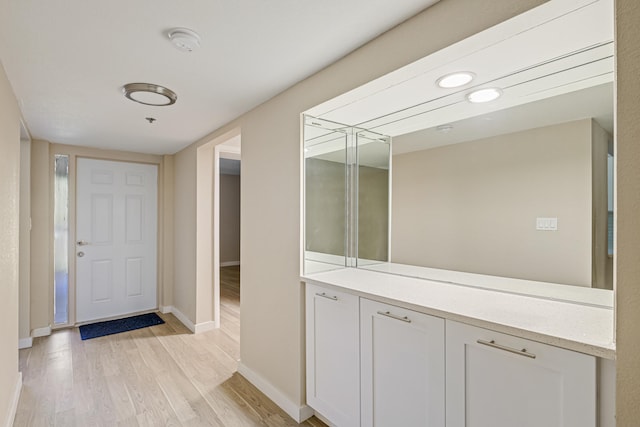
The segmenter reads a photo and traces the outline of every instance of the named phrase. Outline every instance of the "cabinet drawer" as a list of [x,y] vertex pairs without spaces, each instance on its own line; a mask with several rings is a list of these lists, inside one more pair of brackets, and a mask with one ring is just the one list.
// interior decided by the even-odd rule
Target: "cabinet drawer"
[[525,427],[553,426],[564,427],[596,427],[596,361],[594,357],[452,321],[446,321],[446,410],[448,427],[510,427],[514,426]]

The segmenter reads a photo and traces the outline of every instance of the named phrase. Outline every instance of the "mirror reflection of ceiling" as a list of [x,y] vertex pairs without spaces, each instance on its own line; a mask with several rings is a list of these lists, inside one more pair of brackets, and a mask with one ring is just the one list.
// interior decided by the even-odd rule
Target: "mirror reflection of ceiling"
[[[594,118],[609,132],[613,132],[613,83],[614,75],[613,0],[552,0],[546,4],[477,35],[453,45],[368,84],[311,109],[307,113],[320,118],[354,125],[394,137],[394,154],[429,148],[590,117]],[[476,77],[471,83],[460,88],[444,89],[435,85],[438,78],[455,71],[472,71]],[[467,102],[467,95],[474,90],[487,87],[499,87],[503,95],[495,101],[481,104]]]

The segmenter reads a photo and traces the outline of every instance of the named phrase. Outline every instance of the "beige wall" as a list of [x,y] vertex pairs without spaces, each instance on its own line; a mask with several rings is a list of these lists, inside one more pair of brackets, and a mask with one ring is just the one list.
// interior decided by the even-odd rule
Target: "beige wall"
[[30,176],[31,158],[31,140],[25,140],[20,142],[20,216],[19,225],[20,229],[19,270],[20,285],[19,298],[20,303],[19,308],[19,339],[27,339],[31,336],[30,321],[30,256],[31,200]]
[[163,256],[161,264],[161,268],[163,268],[163,287],[161,305],[166,306],[173,306],[174,270],[174,206],[175,202],[174,195],[174,157],[170,154],[163,156],[163,168],[164,172],[162,177],[163,183],[163,195],[162,199],[163,209],[163,223],[164,233],[162,245],[162,252]]
[[8,81],[3,67],[0,62],[0,154],[0,215],[0,279],[0,425],[10,425],[10,416],[13,409],[15,391],[19,381],[18,366],[18,313],[19,291],[19,177],[20,155],[20,113],[18,104]]
[[[392,186],[392,262],[532,280],[588,286],[592,283],[592,125],[590,118],[572,122],[394,156]],[[558,232],[536,230],[536,217],[558,217]],[[606,146],[605,142],[602,180],[606,191]],[[606,232],[606,192],[602,200],[605,211],[604,224]]]
[[220,176],[220,262],[240,262],[240,189],[241,177],[238,175],[228,175],[224,174]]
[[196,191],[196,146],[192,145],[174,155],[174,222],[174,277],[173,306],[195,323],[196,319]]
[[53,276],[51,253],[52,222],[51,218],[52,212],[50,192],[51,186],[50,143],[40,140],[33,140],[31,147],[31,203],[32,215],[30,277],[30,294],[31,330],[50,327],[53,314],[52,280]]
[[300,150],[300,112],[407,64],[543,2],[543,0],[498,0],[490,2],[472,2],[465,0],[445,0],[390,31],[312,77],[300,83],[176,154],[175,167],[175,243],[175,304],[184,303],[186,310],[195,297],[195,263],[196,231],[194,226],[196,205],[195,148],[237,127],[242,127],[242,177],[241,260],[243,267],[241,299],[242,303],[241,362],[295,404],[304,403],[304,382],[303,289],[300,283],[300,195],[301,189]]
[[616,411],[618,427],[636,426],[640,417],[640,406],[637,401],[640,391],[640,223],[640,119],[640,78],[640,25],[640,3],[636,0],[616,0],[617,75],[616,94],[616,141],[615,156],[617,164],[616,187],[617,194],[615,212],[617,224],[615,247],[616,258],[615,263],[616,311],[617,359]]

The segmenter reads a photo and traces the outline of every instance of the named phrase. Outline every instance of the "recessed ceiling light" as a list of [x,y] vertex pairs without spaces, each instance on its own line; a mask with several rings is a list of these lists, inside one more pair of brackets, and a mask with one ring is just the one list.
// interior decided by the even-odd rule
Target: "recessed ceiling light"
[[492,101],[498,98],[502,95],[502,91],[498,88],[483,88],[485,89],[480,89],[470,93],[467,96],[468,101],[472,103],[483,103]]
[[125,96],[126,97],[131,100],[145,105],[158,106],[166,106],[174,104],[177,99],[177,95],[171,90],[165,87],[153,84],[145,83],[128,83],[122,89]]
[[172,43],[179,49],[186,52],[191,52],[196,49],[200,47],[200,38],[199,34],[194,31],[187,28],[175,28],[170,30],[167,34]]
[[454,88],[463,86],[471,82],[474,78],[476,74],[469,72],[457,72],[448,74],[439,78],[436,82],[437,85],[442,88]]

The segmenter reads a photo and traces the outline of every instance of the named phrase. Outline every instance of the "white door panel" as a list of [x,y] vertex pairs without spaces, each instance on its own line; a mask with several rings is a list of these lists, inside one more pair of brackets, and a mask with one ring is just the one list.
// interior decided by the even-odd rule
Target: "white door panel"
[[157,165],[150,165],[80,158],[77,162],[77,190],[76,299],[76,321],[81,322],[122,315],[157,308],[157,302]]

